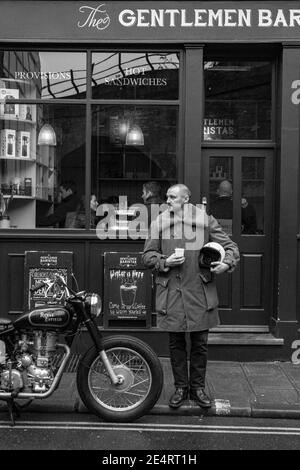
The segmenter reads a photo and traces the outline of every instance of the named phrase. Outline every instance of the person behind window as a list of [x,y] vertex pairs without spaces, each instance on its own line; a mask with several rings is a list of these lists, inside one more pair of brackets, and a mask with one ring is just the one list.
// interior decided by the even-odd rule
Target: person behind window
[[[99,203],[95,194],[93,194],[95,193],[91,194],[90,204],[91,214],[91,228],[96,228],[98,222],[102,219],[107,215],[107,212],[104,212],[102,216],[97,215],[97,209],[99,205]],[[112,195],[101,201],[101,204],[113,205],[116,211],[119,207],[119,199],[116,195]]]
[[230,182],[224,179],[219,185],[217,192],[217,197],[215,201],[210,205],[210,213],[216,218],[223,229],[228,235],[232,235],[232,225],[233,213],[232,190],[232,186]]
[[257,232],[257,222],[255,209],[254,209],[253,205],[249,204],[246,198],[243,195],[242,200],[242,233],[245,234],[256,234]]
[[[151,208],[153,204],[160,205],[165,203],[162,199],[161,194],[161,187],[158,183],[154,181],[146,182],[143,186],[142,196],[141,196],[147,209],[148,213],[148,227],[152,221],[151,216]],[[157,211],[156,216],[159,215]]]
[[61,198],[61,202],[55,209],[53,213],[39,220],[38,226],[42,227],[47,226],[55,226],[57,223],[60,228],[65,228],[67,215],[71,212],[75,213],[79,210],[80,204],[80,199],[77,194],[77,187],[75,182],[70,180],[66,180],[61,183],[59,191]]
[[[223,180],[219,185],[217,190],[218,198],[210,205],[210,212],[218,221],[223,228],[228,234],[232,234],[233,205],[232,196],[232,184],[227,180]],[[247,199],[243,196],[241,203],[241,209],[242,231],[243,234],[255,234],[257,231],[256,215],[254,207],[248,203]]]
[[232,221],[233,215],[232,191],[232,186],[230,182],[224,179],[219,185],[217,192],[218,197],[211,205],[211,212],[216,219],[231,219]]

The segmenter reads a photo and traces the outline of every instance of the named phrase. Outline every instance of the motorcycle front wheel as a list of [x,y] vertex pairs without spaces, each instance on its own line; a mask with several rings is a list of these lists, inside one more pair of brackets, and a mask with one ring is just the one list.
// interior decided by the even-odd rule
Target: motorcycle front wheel
[[156,403],[161,393],[163,382],[163,372],[159,359],[149,345],[136,338],[123,335],[105,338],[103,342],[107,356],[116,375],[122,377],[122,383],[116,385],[112,383],[101,359],[95,347],[90,348],[82,358],[78,366],[77,379],[77,387],[81,399],[89,411],[107,421],[116,422],[128,422],[133,421],[148,413]]

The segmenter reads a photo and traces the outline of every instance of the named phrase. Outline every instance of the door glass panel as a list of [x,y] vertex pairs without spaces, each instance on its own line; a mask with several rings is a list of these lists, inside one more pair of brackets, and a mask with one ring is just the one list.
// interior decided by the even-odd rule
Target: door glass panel
[[227,234],[232,235],[233,207],[232,197],[233,189],[233,157],[211,157],[209,167],[209,192],[210,212],[218,221]]
[[242,227],[241,234],[255,234],[257,235],[264,234],[264,212],[265,190],[265,183],[264,179],[265,169],[265,158],[259,157],[242,157],[242,202],[241,200],[242,208]]

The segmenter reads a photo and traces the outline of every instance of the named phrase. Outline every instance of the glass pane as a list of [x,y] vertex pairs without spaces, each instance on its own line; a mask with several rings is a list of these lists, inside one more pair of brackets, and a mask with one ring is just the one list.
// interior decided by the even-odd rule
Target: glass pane
[[83,208],[81,199],[85,192],[85,128],[82,124],[85,120],[85,106],[51,105],[37,105],[29,104],[27,112],[31,114],[31,119],[21,120],[10,119],[1,120],[0,144],[1,148],[0,165],[0,181],[1,185],[0,204],[0,228],[13,228],[56,227],[67,228],[77,224],[79,228],[83,228],[82,218]]
[[27,99],[37,99],[41,98],[50,99],[54,98],[56,99],[63,98],[74,99],[86,97],[86,54],[74,52],[50,52],[28,51],[0,51],[0,99],[5,101],[8,97]]
[[130,206],[136,203],[143,203],[142,195],[143,191],[143,185],[149,181],[156,182],[159,186],[158,196],[161,201],[165,201],[165,194],[168,187],[177,181],[177,127],[178,112],[177,107],[159,106],[146,106],[142,107],[126,106],[97,106],[92,107],[92,193],[99,203],[109,202],[118,205],[120,195],[126,200],[125,205]]
[[232,235],[233,219],[233,203],[232,199],[233,189],[233,157],[211,157],[209,163],[209,213],[213,215],[218,221],[224,230],[228,235]]
[[248,140],[259,139],[270,139],[271,135],[271,85],[272,69],[271,62],[206,61],[204,64],[205,98],[204,140],[244,139]]
[[139,53],[122,52],[106,53],[94,53],[92,59],[93,63],[92,78],[92,96],[96,99],[148,99],[171,100],[178,99],[179,69],[179,54],[174,52],[164,53],[141,52]]
[[264,173],[265,163],[265,159],[260,157],[243,157],[242,160],[242,234],[264,234],[264,210],[265,188]]

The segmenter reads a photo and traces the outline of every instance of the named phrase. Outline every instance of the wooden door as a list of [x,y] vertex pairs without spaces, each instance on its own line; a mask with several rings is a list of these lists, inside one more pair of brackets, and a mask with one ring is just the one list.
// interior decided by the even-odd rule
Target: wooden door
[[[241,256],[239,267],[232,275],[225,275],[218,277],[217,281],[220,301],[220,311],[221,325],[268,325],[271,314],[273,294],[272,275],[273,220],[272,205],[274,187],[273,180],[273,151],[269,149],[246,149],[238,148],[230,149],[205,149],[203,154],[202,195],[208,198],[208,212],[215,216],[228,233],[232,232],[231,237],[238,244]],[[220,183],[225,180],[232,185],[232,193],[231,197],[224,195]],[[226,182],[225,188],[229,186]]]

